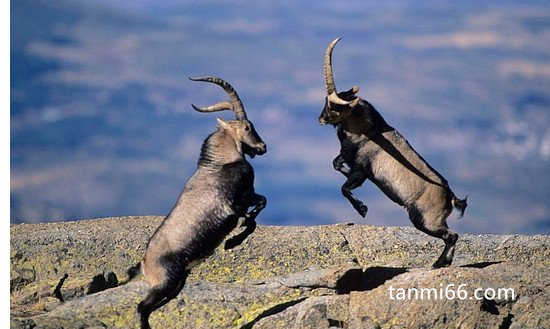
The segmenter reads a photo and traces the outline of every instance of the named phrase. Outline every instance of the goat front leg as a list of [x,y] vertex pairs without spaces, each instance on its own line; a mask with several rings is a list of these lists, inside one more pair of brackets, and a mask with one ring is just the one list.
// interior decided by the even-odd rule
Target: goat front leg
[[347,177],[349,176],[351,169],[350,171],[350,167],[346,162],[341,154],[339,154],[333,161],[333,168],[338,171],[345,175]]
[[247,222],[254,221],[255,219],[258,215],[265,207],[267,203],[267,200],[265,196],[257,194],[253,192],[247,194],[245,200],[247,201],[248,207],[250,207],[254,206],[254,208],[249,212],[245,215],[245,220],[244,224],[246,227],[247,223]]
[[353,195],[352,190],[362,185],[366,179],[367,175],[360,171],[353,171],[347,176],[348,178],[341,188],[342,193],[349,201],[359,214],[364,218],[365,218],[368,210],[367,206]]
[[244,217],[239,218],[239,222],[238,227],[245,226],[245,230],[238,234],[228,239],[225,243],[224,247],[227,251],[227,249],[231,249],[239,245],[251,234],[255,231],[257,224],[255,219],[261,211],[266,206],[267,200],[264,196],[257,194],[252,192],[251,194],[247,194],[246,199],[248,207],[255,206],[250,212],[246,213]]

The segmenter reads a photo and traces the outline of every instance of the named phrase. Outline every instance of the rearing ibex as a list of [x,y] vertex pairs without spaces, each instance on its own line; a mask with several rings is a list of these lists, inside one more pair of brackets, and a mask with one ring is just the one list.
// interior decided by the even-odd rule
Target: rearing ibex
[[362,185],[367,178],[371,181],[393,201],[407,209],[410,219],[416,228],[434,237],[442,239],[445,243],[445,247],[441,255],[433,265],[434,269],[451,265],[458,235],[449,229],[446,220],[452,211],[453,206],[460,210],[462,216],[467,205],[466,199],[459,200],[449,187],[447,181],[420,156],[400,133],[388,124],[370,103],[355,95],[359,90],[358,85],[345,92],[337,92],[332,73],[332,51],[340,37],[330,43],[326,50],[324,60],[324,71],[327,94],[324,108],[318,119],[321,124],[330,124],[336,127],[341,146],[340,154],[333,160],[334,169],[344,174],[347,178],[341,189],[343,194],[362,217],[366,216],[367,206],[353,195],[352,190]]
[[[151,313],[177,296],[184,286],[190,270],[201,261],[213,253],[215,249],[231,231],[240,224],[246,226],[244,231],[226,241],[225,248],[231,248],[241,243],[256,227],[255,218],[266,205],[266,198],[254,192],[254,170],[243,154],[253,157],[257,154],[262,156],[266,151],[266,146],[247,117],[242,103],[234,89],[224,80],[214,77],[204,77],[190,80],[215,83],[223,88],[230,97],[230,101],[221,102],[205,108],[193,107],[196,111],[207,112],[230,110],[234,112],[236,120],[225,121],[218,118],[219,129],[210,135],[203,143],[196,172],[190,177],[174,207],[153,235],[148,242],[146,251],[141,263],[128,271],[130,278],[136,276],[140,267],[150,285],[149,293],[138,306],[142,328],[150,328],[148,320]],[[248,207],[254,207],[249,213]]]

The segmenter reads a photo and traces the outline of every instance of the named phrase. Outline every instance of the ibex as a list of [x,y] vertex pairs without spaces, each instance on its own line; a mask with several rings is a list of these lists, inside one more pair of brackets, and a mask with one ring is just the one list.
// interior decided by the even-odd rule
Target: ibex
[[[148,319],[151,313],[177,296],[184,286],[191,269],[211,254],[230,232],[238,226],[242,225],[246,227],[244,231],[226,241],[225,248],[231,248],[239,244],[256,229],[255,218],[266,205],[266,198],[254,192],[254,171],[244,154],[252,157],[266,153],[266,146],[247,117],[242,103],[233,87],[222,79],[214,77],[190,78],[195,81],[211,82],[222,87],[230,97],[229,101],[220,102],[214,105],[202,108],[192,105],[195,110],[202,112],[229,110],[234,112],[236,119],[225,121],[218,118],[218,130],[210,135],[203,143],[196,172],[189,178],[174,207],[154,233],[148,242],[144,257],[140,263],[128,271],[130,278],[137,276],[140,267],[150,286],[150,290],[144,299],[139,303],[138,308],[142,328],[150,328]],[[254,207],[251,211],[247,212],[249,207]]]
[[387,123],[371,104],[356,95],[359,90],[357,85],[347,91],[338,93],[334,82],[332,70],[332,51],[340,37],[330,43],[326,50],[324,60],[324,72],[327,94],[324,107],[318,119],[320,124],[332,124],[337,130],[337,135],[341,144],[340,154],[333,160],[334,169],[345,175],[347,179],[341,188],[342,193],[361,216],[365,218],[368,207],[353,195],[352,190],[362,185],[366,179],[372,181],[387,197],[407,210],[410,219],[416,228],[434,237],[442,239],[445,243],[443,252],[434,264],[433,269],[451,265],[458,235],[449,229],[446,220],[452,211],[453,207],[457,208],[462,216],[467,205],[466,199],[458,199],[448,185],[447,181],[418,154],[401,134]]

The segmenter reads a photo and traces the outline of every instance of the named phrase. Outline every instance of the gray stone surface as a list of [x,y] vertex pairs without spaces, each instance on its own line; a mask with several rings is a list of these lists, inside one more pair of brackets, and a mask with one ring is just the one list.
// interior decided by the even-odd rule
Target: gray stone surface
[[[449,268],[434,270],[429,268],[441,251],[442,243],[410,227],[382,227],[338,224],[325,226],[289,227],[261,226],[240,246],[228,251],[220,248],[206,261],[194,269],[187,284],[179,296],[151,316],[151,323],[154,328],[440,328],[454,327],[475,328],[550,328],[550,236],[492,235],[461,235],[457,247],[454,264]],[[147,290],[147,284],[139,277],[126,285],[116,286],[117,280],[124,278],[126,269],[140,260],[149,236],[161,222],[162,217],[124,217],[49,224],[24,224],[11,226],[11,328],[136,328],[138,323],[135,307]],[[475,299],[473,293],[476,288],[487,289],[513,288],[515,296]],[[398,289],[412,290],[433,289],[430,298],[398,298]],[[390,286],[395,290],[391,299]]]

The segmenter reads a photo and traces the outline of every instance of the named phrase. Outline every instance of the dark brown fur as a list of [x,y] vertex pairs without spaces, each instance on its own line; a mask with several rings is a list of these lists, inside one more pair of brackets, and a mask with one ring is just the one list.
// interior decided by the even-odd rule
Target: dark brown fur
[[337,93],[332,76],[331,57],[333,47],[339,39],[335,39],[329,46],[325,55],[325,80],[327,84],[327,96],[324,108],[318,119],[321,124],[330,124],[336,127],[341,146],[340,154],[333,160],[334,168],[348,177],[342,188],[342,193],[362,217],[366,216],[368,207],[353,195],[352,190],[362,185],[365,180],[370,180],[393,201],[402,206],[408,211],[410,219],[416,228],[432,236],[442,239],[445,243],[445,247],[441,255],[433,265],[434,268],[449,266],[452,262],[456,242],[459,236],[449,229],[446,220],[452,211],[453,206],[459,209],[462,215],[467,205],[466,200],[459,200],[450,189],[446,180],[417,153],[400,133],[388,124],[370,103],[356,96],[359,88],[355,87],[345,92]]

